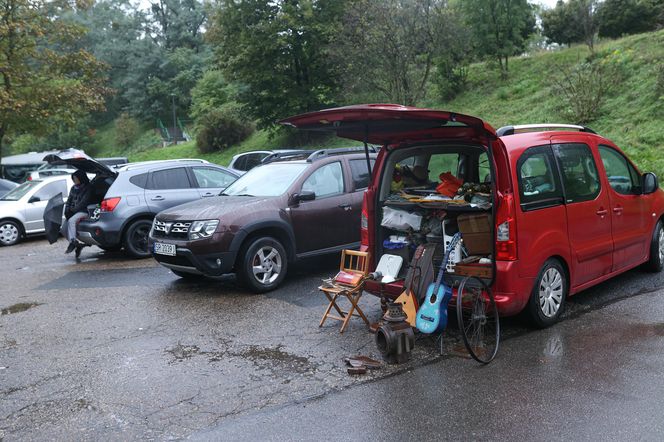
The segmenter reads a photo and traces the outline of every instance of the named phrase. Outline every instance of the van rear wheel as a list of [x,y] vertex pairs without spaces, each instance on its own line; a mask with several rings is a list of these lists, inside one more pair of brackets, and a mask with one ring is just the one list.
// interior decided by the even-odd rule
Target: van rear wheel
[[536,327],[543,328],[548,327],[558,321],[562,313],[567,295],[568,288],[566,273],[560,262],[554,259],[549,259],[544,264],[538,276],[530,297],[527,308],[528,317]]

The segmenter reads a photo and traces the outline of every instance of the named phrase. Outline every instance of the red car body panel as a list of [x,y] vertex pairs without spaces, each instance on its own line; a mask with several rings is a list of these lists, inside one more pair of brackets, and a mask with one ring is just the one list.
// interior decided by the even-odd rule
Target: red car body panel
[[[362,229],[362,249],[373,252],[376,248],[377,211],[375,207],[381,178],[388,157],[393,150],[424,142],[448,143],[462,141],[479,144],[490,150],[493,163],[494,203],[494,224],[498,224],[497,215],[510,217],[516,249],[510,260],[495,259],[494,294],[501,316],[518,314],[527,304],[540,270],[548,259],[555,258],[562,262],[569,276],[569,295],[573,294],[648,261],[651,240],[656,224],[664,215],[664,193],[660,188],[651,194],[627,195],[618,193],[611,187],[598,149],[600,145],[607,146],[624,155],[614,143],[594,133],[570,131],[536,131],[496,137],[495,129],[478,118],[436,110],[379,104],[330,109],[288,118],[281,123],[304,129],[333,131],[342,137],[383,145],[373,169],[371,182],[364,195]],[[524,211],[521,206],[517,163],[524,152],[531,147],[551,145],[562,142],[588,145],[600,179],[600,188],[596,197],[589,201],[565,203],[542,209]],[[385,285],[368,280],[365,291],[395,299],[402,291],[402,280]],[[450,121],[461,124],[456,126],[448,125]],[[372,255],[372,268],[377,264]]]

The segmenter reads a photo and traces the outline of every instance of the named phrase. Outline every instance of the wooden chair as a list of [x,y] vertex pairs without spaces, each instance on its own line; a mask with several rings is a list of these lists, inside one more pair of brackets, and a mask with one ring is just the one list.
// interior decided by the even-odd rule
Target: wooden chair
[[[340,272],[336,277],[320,286],[319,288],[325,295],[329,302],[318,327],[322,327],[327,318],[331,318],[336,320],[343,321],[340,333],[344,332],[352,316],[360,317],[369,328],[370,324],[361,308],[357,305],[363,293],[364,281],[368,275],[369,257],[368,252],[362,252],[350,250],[343,250],[340,263]],[[344,274],[355,276],[358,281],[357,284],[344,284],[340,282],[339,275]],[[350,308],[346,311],[341,308],[337,302],[346,297],[350,303]],[[338,315],[333,314],[332,309],[334,309]]]

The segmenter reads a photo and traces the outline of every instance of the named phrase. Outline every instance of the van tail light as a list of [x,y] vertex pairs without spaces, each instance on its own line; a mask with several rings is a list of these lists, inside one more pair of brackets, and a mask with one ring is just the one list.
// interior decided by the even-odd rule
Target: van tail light
[[369,246],[368,213],[367,207],[367,203],[366,199],[367,197],[366,192],[364,195],[361,214],[361,225],[360,227],[361,245],[364,249]]
[[101,202],[101,206],[100,208],[102,212],[112,212],[116,207],[119,203],[121,199],[120,197],[114,197],[112,198],[105,199]]
[[496,260],[507,261],[513,261],[517,260],[517,249],[516,226],[514,203],[514,199],[512,194],[505,194],[500,197],[501,202],[498,208],[496,216]]
[[33,179],[31,175],[28,175],[27,177],[27,181],[32,181]]

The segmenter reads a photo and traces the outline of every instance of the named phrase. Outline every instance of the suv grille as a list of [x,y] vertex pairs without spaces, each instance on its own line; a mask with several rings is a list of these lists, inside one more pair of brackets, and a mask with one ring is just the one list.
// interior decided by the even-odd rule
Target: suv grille
[[170,238],[185,239],[188,237],[188,232],[192,222],[166,222],[155,220],[154,224],[154,228],[153,235],[156,237]]

